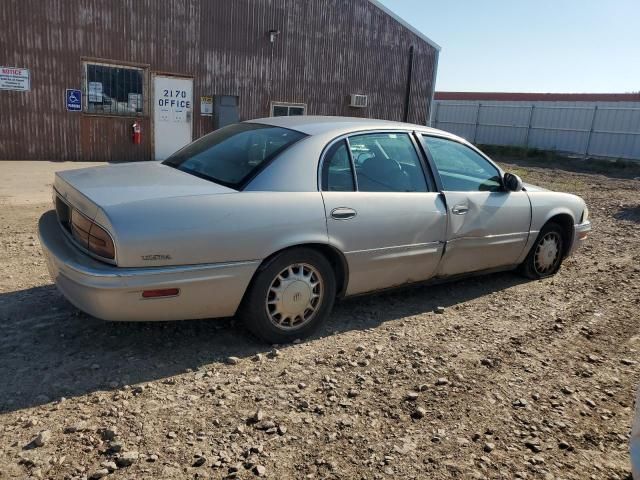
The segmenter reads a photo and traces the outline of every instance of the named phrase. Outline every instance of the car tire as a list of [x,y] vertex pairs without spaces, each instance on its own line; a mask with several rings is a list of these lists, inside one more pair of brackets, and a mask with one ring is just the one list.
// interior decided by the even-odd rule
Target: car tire
[[563,232],[561,226],[555,223],[548,223],[543,227],[529,253],[520,267],[521,273],[528,278],[537,279],[545,278],[556,274],[560,268],[564,257],[565,248]]
[[281,252],[262,265],[254,277],[239,309],[239,316],[247,328],[255,335],[266,342],[273,344],[282,344],[307,337],[324,322],[332,310],[336,295],[336,282],[335,273],[327,258],[317,251],[309,248],[296,248]]

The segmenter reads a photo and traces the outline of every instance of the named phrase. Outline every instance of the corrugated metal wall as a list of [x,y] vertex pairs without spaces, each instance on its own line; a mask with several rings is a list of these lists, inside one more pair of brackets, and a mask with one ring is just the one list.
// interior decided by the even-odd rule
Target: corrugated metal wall
[[[427,124],[437,50],[366,0],[47,0],[7,0],[0,11],[2,54],[0,64],[31,69],[31,92],[0,91],[0,109],[3,119],[0,125],[0,159],[119,160],[150,159],[152,155],[150,96],[151,74],[156,71],[194,77],[194,138],[213,130],[212,118],[199,115],[199,96],[222,94],[239,96],[241,120],[269,116],[270,101],[306,103],[308,114],[363,116],[399,120],[403,119],[410,46],[415,47],[409,116],[409,122]],[[83,88],[82,59],[100,59],[113,62],[128,62],[145,68],[147,73],[146,108],[143,122],[143,145],[133,146],[130,140],[131,118],[99,116],[66,112],[64,96],[65,88]],[[348,107],[350,93],[369,94],[369,108],[358,109]],[[272,45],[269,41],[268,30],[278,29],[282,33]]]
[[640,102],[533,102],[450,100],[435,100],[434,115],[431,122],[434,127],[460,135],[473,143],[491,145],[511,145],[603,157],[640,159]]

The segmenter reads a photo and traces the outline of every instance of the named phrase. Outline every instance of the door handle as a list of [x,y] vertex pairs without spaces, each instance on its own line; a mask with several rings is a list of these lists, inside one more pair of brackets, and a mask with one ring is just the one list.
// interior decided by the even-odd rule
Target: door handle
[[357,212],[351,208],[345,207],[339,207],[331,210],[331,218],[338,220],[347,220],[352,218],[356,216]]
[[459,204],[454,206],[451,210],[453,214],[459,215],[463,215],[467,213],[469,211],[469,207],[467,205],[463,204]]

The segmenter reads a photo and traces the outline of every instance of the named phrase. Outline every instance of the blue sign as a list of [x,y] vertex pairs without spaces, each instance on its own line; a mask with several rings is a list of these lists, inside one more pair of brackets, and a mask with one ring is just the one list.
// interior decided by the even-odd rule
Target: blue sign
[[66,89],[66,105],[67,111],[82,111],[82,94],[81,90],[73,89]]

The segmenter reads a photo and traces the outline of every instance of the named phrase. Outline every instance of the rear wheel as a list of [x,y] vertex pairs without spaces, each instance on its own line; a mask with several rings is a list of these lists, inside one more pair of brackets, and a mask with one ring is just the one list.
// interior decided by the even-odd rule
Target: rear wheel
[[317,251],[307,248],[298,248],[282,252],[269,261],[256,275],[242,303],[239,314],[248,329],[258,337],[270,343],[285,343],[310,335],[328,316],[333,306],[336,293],[336,283],[334,271],[326,258]]
[[521,266],[522,273],[529,278],[538,279],[554,275],[559,269],[563,260],[564,246],[563,236],[561,227],[555,223],[550,223],[544,226],[525,260]]

